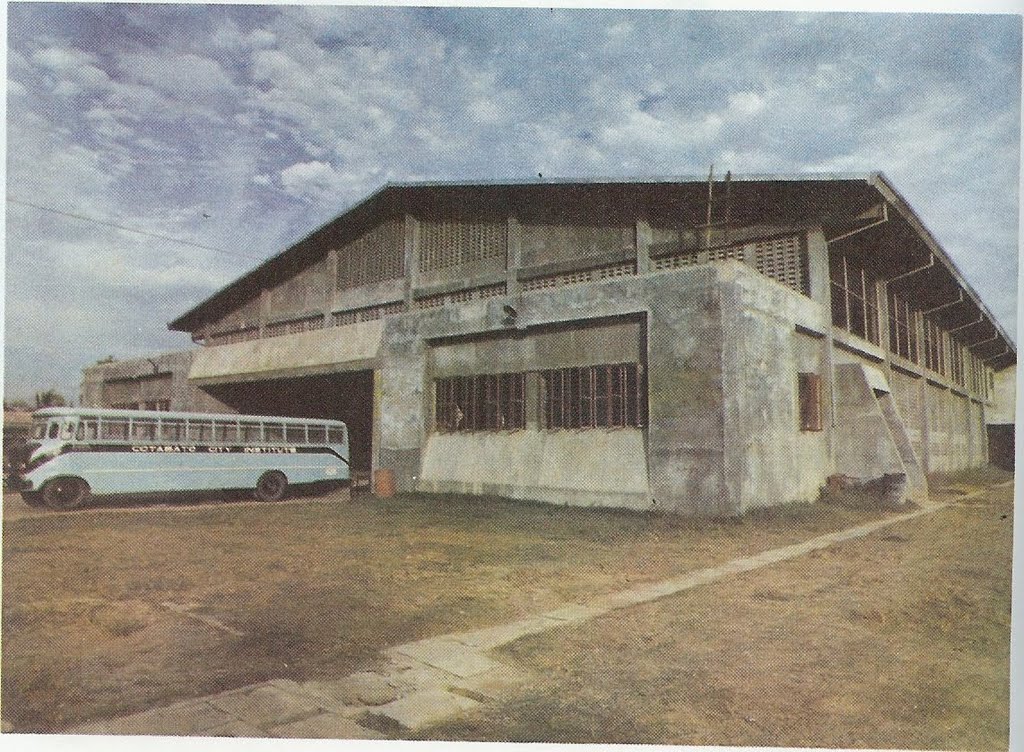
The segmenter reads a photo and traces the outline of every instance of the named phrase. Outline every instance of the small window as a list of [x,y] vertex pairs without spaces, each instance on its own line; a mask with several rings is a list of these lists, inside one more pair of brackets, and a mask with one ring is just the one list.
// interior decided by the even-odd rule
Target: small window
[[168,441],[183,441],[185,438],[185,426],[184,421],[163,420],[161,423],[160,434],[161,440]]
[[156,440],[157,434],[157,421],[153,420],[139,419],[135,419],[132,423],[131,435],[133,440],[140,441],[152,441]]
[[76,437],[78,441],[84,441],[93,440],[98,437],[98,426],[96,420],[84,420],[79,423]]
[[48,434],[48,438],[53,439],[58,437],[59,431],[59,423],[55,421],[50,423],[49,428]]
[[798,374],[799,409],[800,413],[800,423],[802,431],[822,431],[822,412],[821,379],[820,374],[803,372]]
[[61,437],[63,439],[70,439],[74,436],[76,428],[76,423],[73,421],[67,421],[62,424]]
[[308,441],[312,444],[323,444],[327,443],[327,430],[324,425],[308,426]]
[[287,443],[306,443],[306,430],[305,426],[299,425],[289,425],[285,426],[286,438]]
[[125,440],[128,436],[128,422],[120,420],[103,420],[101,423],[101,438],[107,440]]
[[343,428],[337,427],[328,427],[328,443],[333,444],[345,444],[345,432]]
[[284,441],[284,427],[280,424],[272,423],[264,424],[264,433],[265,441],[279,443]]
[[187,438],[189,441],[204,442],[209,442],[212,437],[213,424],[208,422],[189,421],[187,429]]
[[215,440],[220,443],[236,443],[238,440],[238,426],[234,423],[227,423],[215,422],[213,427]]
[[262,441],[262,428],[261,424],[255,423],[241,423],[242,438],[243,442],[250,443],[258,443]]

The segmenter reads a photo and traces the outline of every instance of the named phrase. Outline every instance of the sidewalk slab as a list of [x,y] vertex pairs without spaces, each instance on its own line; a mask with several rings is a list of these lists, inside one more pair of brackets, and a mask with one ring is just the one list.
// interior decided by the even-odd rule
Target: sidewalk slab
[[480,650],[489,650],[514,641],[525,636],[542,632],[557,626],[549,619],[539,616],[488,628],[451,635],[450,639]]
[[393,651],[412,658],[418,661],[460,677],[472,676],[495,668],[497,664],[479,652],[454,640],[434,639],[396,647]]
[[211,705],[230,714],[239,720],[263,728],[280,725],[319,712],[320,706],[310,697],[293,694],[272,686],[262,686],[246,694],[217,698],[210,700]]
[[387,719],[404,730],[415,731],[462,712],[480,706],[479,702],[442,689],[432,689],[419,691],[388,704],[374,709],[367,714],[371,719],[375,717]]
[[267,736],[266,732],[256,726],[240,721],[236,720],[209,730],[202,734],[202,736],[211,737],[263,738]]
[[380,739],[385,738],[382,734],[359,725],[353,719],[332,713],[325,713],[272,728],[268,732],[273,736],[283,738],[335,739]]

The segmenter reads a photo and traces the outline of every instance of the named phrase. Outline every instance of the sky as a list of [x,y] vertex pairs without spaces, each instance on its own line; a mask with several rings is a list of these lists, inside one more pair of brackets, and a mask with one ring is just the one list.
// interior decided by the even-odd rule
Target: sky
[[8,4],[4,369],[6,400],[52,387],[77,400],[81,368],[111,354],[120,359],[191,347],[188,335],[166,331],[167,322],[389,181],[611,176],[619,178],[706,174],[711,162],[720,173],[884,172],[919,214],[1004,326],[1015,336],[1020,155],[1021,23],[1019,15],[774,13],[682,11],[62,4]]

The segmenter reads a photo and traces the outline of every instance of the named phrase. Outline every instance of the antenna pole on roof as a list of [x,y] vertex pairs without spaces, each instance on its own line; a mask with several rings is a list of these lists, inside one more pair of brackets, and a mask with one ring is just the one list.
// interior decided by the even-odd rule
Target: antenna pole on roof
[[725,237],[728,241],[731,218],[731,170],[727,172],[725,180],[725,188],[726,192],[725,199],[725,218],[724,222],[725,230]]

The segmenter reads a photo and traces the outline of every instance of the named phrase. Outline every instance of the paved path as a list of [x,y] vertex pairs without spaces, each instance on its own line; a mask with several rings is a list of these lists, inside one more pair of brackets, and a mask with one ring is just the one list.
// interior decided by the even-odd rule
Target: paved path
[[931,504],[915,510],[821,536],[654,583],[598,597],[505,624],[416,641],[384,650],[384,665],[375,672],[360,672],[336,681],[273,680],[128,716],[71,728],[69,733],[186,735],[321,738],[381,738],[417,730],[496,698],[502,691],[528,682],[530,677],[518,669],[499,663],[487,653],[524,636],[583,622],[606,613],[659,599],[737,574],[784,561],[846,541],[861,538],[886,527],[943,509],[954,502],[982,495],[994,489],[986,489],[949,502]]

